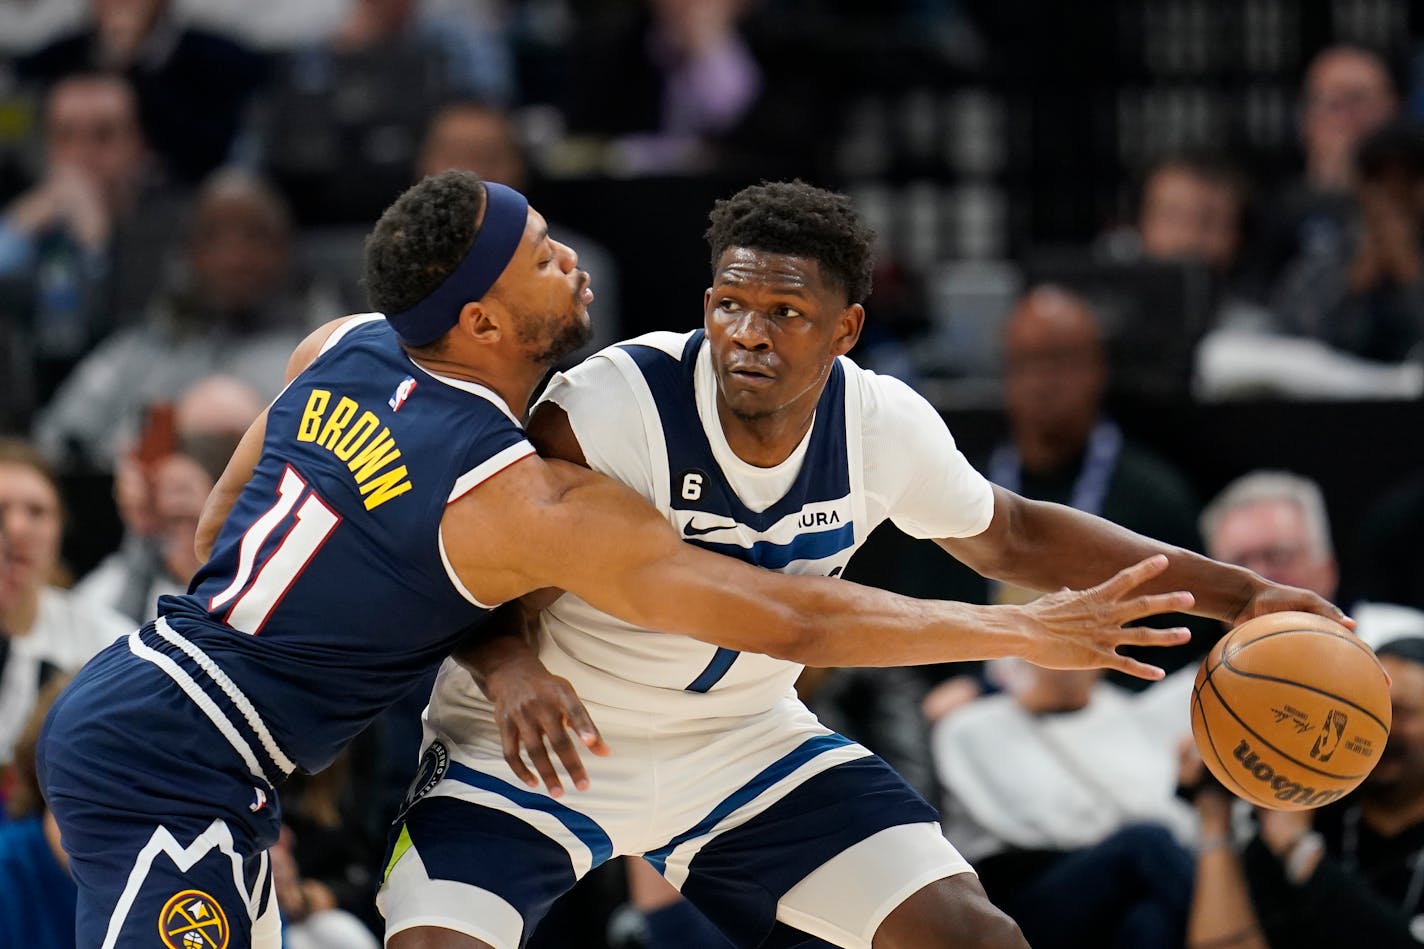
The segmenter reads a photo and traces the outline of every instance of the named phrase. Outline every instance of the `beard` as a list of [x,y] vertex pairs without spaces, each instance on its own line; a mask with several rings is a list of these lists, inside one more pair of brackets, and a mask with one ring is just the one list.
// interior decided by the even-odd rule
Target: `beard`
[[551,366],[567,355],[583,347],[592,339],[592,326],[587,316],[575,309],[565,313],[550,315],[536,321],[527,321],[518,328],[518,339],[528,353],[531,361],[539,365]]

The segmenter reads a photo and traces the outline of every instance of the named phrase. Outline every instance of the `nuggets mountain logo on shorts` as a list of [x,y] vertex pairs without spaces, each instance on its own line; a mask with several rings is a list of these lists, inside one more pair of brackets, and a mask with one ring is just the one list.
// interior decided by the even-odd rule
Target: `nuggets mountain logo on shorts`
[[188,889],[175,894],[165,904],[159,915],[158,929],[163,945],[169,949],[228,949],[230,931],[226,916],[219,904],[208,894],[198,890]]

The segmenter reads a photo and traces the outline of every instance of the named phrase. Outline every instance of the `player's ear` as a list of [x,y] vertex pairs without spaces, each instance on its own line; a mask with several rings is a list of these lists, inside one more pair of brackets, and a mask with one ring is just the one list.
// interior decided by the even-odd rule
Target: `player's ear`
[[506,315],[493,307],[487,307],[482,301],[470,301],[462,308],[459,317],[459,327],[476,342],[491,343],[499,342],[502,337],[502,323]]
[[860,303],[850,305],[838,315],[831,351],[834,356],[846,355],[852,349],[856,343],[862,330],[864,321],[864,308]]

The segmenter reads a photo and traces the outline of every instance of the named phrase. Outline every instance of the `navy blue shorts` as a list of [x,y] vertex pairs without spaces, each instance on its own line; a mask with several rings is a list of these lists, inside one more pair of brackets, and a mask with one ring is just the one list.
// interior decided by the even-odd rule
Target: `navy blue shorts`
[[77,945],[97,949],[211,949],[280,946],[280,930],[266,849],[277,841],[281,819],[272,782],[253,774],[229,740],[171,674],[138,653],[147,649],[139,633],[117,641],[88,663],[59,697],[46,720],[38,748],[39,775],[49,807],[57,819],[72,875],[78,886]]

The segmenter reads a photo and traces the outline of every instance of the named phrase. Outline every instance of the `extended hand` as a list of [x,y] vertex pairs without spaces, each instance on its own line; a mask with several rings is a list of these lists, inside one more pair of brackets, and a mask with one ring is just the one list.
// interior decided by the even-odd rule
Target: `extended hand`
[[1105,667],[1150,680],[1163,678],[1163,670],[1115,652],[1119,646],[1172,646],[1186,642],[1191,636],[1186,628],[1158,629],[1143,627],[1123,627],[1125,623],[1155,614],[1184,611],[1193,605],[1193,596],[1186,592],[1128,596],[1138,587],[1161,574],[1169,563],[1165,555],[1156,555],[1124,569],[1100,585],[1081,591],[1064,590],[1043,596],[1022,608],[1031,623],[1029,643],[1019,652],[1026,660],[1047,668],[1066,669]]
[[1323,616],[1350,629],[1355,629],[1356,622],[1327,600],[1308,590],[1264,581],[1262,587],[1253,594],[1232,622],[1233,627],[1258,616],[1281,611],[1301,611]]
[[[551,674],[531,655],[526,659],[503,663],[485,675],[484,690],[494,705],[495,718],[499,728],[504,758],[519,778],[532,788],[537,788],[541,777],[552,797],[562,796],[563,787],[548,753],[548,745],[552,747],[576,788],[586,791],[589,781],[577,747],[570,736],[571,731],[594,754],[606,756],[611,752],[568,680]],[[525,761],[524,755],[538,774],[538,779]]]

